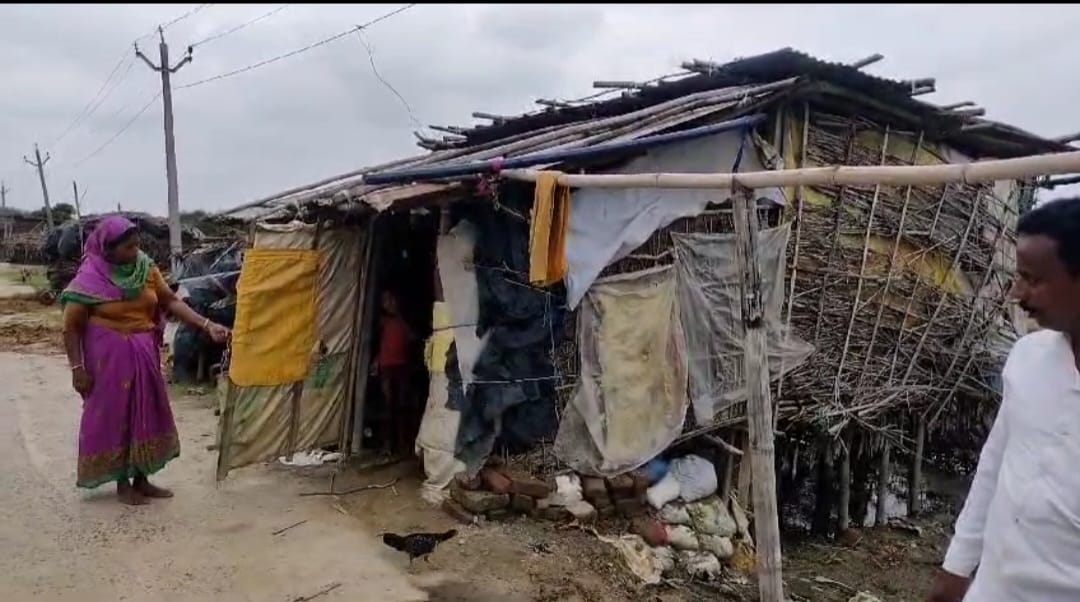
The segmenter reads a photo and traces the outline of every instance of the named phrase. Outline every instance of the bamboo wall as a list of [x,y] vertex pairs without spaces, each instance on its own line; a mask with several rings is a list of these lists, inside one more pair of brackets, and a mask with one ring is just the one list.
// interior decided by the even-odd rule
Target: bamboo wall
[[[799,403],[796,420],[827,425],[835,435],[848,423],[900,434],[906,413],[924,413],[931,422],[940,416],[953,427],[967,428],[972,409],[993,411],[997,398],[993,381],[1003,359],[1001,351],[1017,333],[1004,299],[1014,270],[1015,228],[1022,187],[1011,183],[995,185],[955,185],[916,187],[828,187],[793,191],[796,201],[786,217],[796,220],[789,260],[789,278],[795,282],[788,309],[795,332],[815,345],[815,356],[782,384],[782,399]],[[929,141],[923,132],[902,132],[862,119],[809,111],[809,128],[800,114],[788,119],[786,152],[789,163],[802,166],[847,165],[925,165],[966,159]]]
[[[762,213],[762,225],[794,220],[788,255],[788,298],[783,312],[798,336],[815,344],[816,351],[809,361],[774,386],[784,430],[838,436],[850,425],[860,434],[851,440],[859,453],[874,453],[886,439],[902,449],[911,449],[913,431],[921,416],[939,433],[938,446],[977,446],[999,399],[995,378],[1017,328],[1004,300],[1013,272],[1017,211],[1033,188],[1010,182],[993,185],[959,185],[916,187],[830,187],[790,190],[787,210]],[[789,107],[784,113],[782,137],[772,136],[790,166],[861,165],[925,165],[968,160],[919,132],[896,130],[860,117],[839,116],[806,107]],[[731,211],[713,206],[705,215],[681,220],[658,232],[630,256],[608,267],[602,275],[619,274],[672,263],[671,232],[731,232]],[[570,315],[555,353],[558,369],[565,376],[577,376],[576,320]],[[574,392],[572,377],[559,390],[558,405],[563,406]],[[687,433],[697,427],[688,416]]]

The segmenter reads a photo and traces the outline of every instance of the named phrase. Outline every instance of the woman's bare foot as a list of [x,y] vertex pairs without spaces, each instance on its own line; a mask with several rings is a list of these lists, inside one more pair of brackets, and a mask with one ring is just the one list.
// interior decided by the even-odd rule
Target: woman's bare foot
[[143,505],[147,504],[149,500],[139,491],[135,488],[125,479],[117,482],[117,494],[119,501],[123,504],[132,506]]
[[173,493],[166,489],[158,487],[150,483],[146,477],[136,477],[133,481],[133,487],[138,493],[147,498],[158,499],[164,499],[173,497]]

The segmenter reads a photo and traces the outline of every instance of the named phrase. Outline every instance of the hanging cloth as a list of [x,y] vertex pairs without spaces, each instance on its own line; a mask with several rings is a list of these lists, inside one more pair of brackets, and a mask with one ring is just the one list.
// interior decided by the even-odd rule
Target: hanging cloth
[[536,181],[529,242],[530,262],[529,279],[533,285],[548,286],[562,281],[568,270],[566,255],[566,242],[569,223],[570,189],[557,183],[559,173],[546,171],[539,173]]

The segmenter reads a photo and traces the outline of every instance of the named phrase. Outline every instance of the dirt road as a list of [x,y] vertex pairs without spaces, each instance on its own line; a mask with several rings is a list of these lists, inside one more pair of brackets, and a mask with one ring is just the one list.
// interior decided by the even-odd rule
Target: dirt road
[[[382,602],[426,600],[427,595],[411,585],[398,560],[362,525],[332,509],[326,498],[299,498],[300,487],[312,487],[284,472],[255,468],[235,472],[221,487],[214,487],[212,454],[206,451],[215,431],[212,412],[190,399],[173,400],[183,443],[183,455],[162,472],[158,482],[177,491],[177,498],[134,509],[117,504],[106,488],[90,493],[74,489],[75,448],[80,401],[70,389],[67,366],[61,357],[0,352],[0,525],[0,588],[6,600],[105,602],[124,600],[147,602],[212,600],[232,602],[291,601],[315,594],[339,582],[340,586],[316,600],[378,600]],[[307,521],[276,536],[271,533],[302,521]]]

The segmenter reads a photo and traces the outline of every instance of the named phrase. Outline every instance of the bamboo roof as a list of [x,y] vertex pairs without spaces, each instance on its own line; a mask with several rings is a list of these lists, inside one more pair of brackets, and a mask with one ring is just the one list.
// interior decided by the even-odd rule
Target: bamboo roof
[[222,213],[223,217],[243,219],[271,218],[301,206],[335,206],[381,211],[400,203],[414,203],[456,192],[461,180],[378,186],[364,185],[364,175],[412,167],[434,167],[520,156],[541,151],[578,148],[680,130],[757,111],[789,99],[804,99],[901,127],[924,130],[929,138],[951,146],[975,158],[1001,158],[1073,150],[1070,146],[997,122],[980,118],[981,110],[940,106],[918,99],[937,85],[932,79],[892,80],[865,73],[860,67],[821,60],[789,48],[720,64],[698,60],[684,62],[682,71],[646,82],[596,82],[606,90],[581,99],[567,101],[541,100],[542,109],[511,117],[473,113],[485,122],[466,127],[432,126],[441,136],[416,133],[418,144],[428,153],[335,176],[244,204]]

